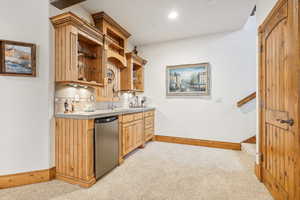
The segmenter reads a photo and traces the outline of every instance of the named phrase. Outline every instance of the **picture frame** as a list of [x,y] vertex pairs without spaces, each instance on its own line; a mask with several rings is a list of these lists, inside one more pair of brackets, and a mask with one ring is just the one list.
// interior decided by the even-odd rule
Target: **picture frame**
[[31,43],[18,42],[16,41],[0,40],[0,76],[17,76],[36,77],[36,45]]
[[166,97],[174,97],[179,96],[183,97],[194,96],[209,96],[211,88],[211,80],[210,67],[209,63],[199,63],[195,64],[188,64],[169,66],[166,67]]

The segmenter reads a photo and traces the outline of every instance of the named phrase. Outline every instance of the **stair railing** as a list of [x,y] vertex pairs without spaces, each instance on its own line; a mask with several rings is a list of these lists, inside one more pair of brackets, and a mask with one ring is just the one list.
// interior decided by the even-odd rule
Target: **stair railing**
[[237,107],[240,107],[251,101],[256,98],[256,92],[253,93],[248,96],[237,102]]

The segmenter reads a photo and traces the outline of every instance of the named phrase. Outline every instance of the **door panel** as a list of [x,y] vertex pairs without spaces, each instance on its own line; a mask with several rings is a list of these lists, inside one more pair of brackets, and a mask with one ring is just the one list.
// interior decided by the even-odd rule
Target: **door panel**
[[[284,141],[288,141],[290,135],[294,134],[289,129],[289,125],[285,123],[281,123],[282,120],[288,120],[288,97],[289,93],[287,81],[288,77],[287,54],[285,43],[287,28],[287,19],[283,19],[274,27],[265,40],[266,52],[266,79],[265,83],[266,89],[265,93],[266,97],[265,106],[266,111],[265,132],[266,153],[265,154],[265,169],[268,179],[269,184],[267,185],[272,189],[281,195],[286,196],[289,189],[285,184],[285,182],[289,182],[290,173],[289,168],[290,163],[288,161],[288,157],[282,157],[283,149],[286,149]],[[288,149],[286,154],[289,155]],[[286,163],[283,166],[282,163]]]
[[260,115],[261,135],[260,145],[263,156],[262,167],[262,179],[265,184],[276,200],[296,200],[297,177],[299,178],[296,162],[298,154],[296,154],[299,148],[298,114],[298,95],[299,91],[297,69],[299,66],[298,44],[294,45],[297,38],[298,25],[295,24],[295,18],[298,23],[298,18],[293,17],[298,10],[296,8],[299,2],[295,0],[279,0],[274,9],[260,28],[260,40],[262,47],[260,55],[260,70],[261,74],[260,87],[260,96],[261,104]]

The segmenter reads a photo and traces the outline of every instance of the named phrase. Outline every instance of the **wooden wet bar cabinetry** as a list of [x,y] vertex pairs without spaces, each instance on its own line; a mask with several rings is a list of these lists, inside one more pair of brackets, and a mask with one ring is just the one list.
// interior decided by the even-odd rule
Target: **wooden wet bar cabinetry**
[[[94,119],[82,119],[75,116],[73,118],[72,114],[60,114],[56,116],[55,136],[56,166],[56,178],[74,184],[80,185],[82,187],[90,187],[96,182],[95,173],[95,166],[94,153],[95,155],[94,137],[95,119],[102,117],[93,116]],[[118,114],[119,122],[119,164],[123,163],[125,157],[131,152],[140,147],[144,148],[146,142],[154,138],[154,115],[155,111],[154,108],[149,108],[144,111],[130,113],[127,111],[122,114]],[[111,114],[111,116],[116,116],[116,114]]]
[[107,111],[108,113],[95,114],[97,110],[87,111],[81,103],[86,100],[88,104],[103,102],[110,103],[120,101],[121,92],[144,92],[144,67],[148,61],[137,55],[137,51],[129,52],[127,48],[128,40],[131,35],[120,25],[104,12],[95,13],[90,18],[94,20],[94,24],[86,21],[71,12],[67,12],[50,18],[54,28],[55,66],[55,76],[56,90],[63,88],[70,87],[73,91],[78,89],[85,90],[90,96],[81,98],[78,93],[63,97],[56,98],[56,101],[60,101],[60,105],[65,110],[56,112],[55,129],[56,169],[56,177],[61,180],[84,187],[91,187],[96,181],[95,173],[98,160],[94,157],[98,157],[95,150],[95,144],[99,140],[95,140],[95,135],[98,125],[94,120],[104,117],[109,117],[118,116],[118,123],[119,143],[115,143],[118,149],[118,154],[114,154],[116,164],[121,164],[129,153],[140,147],[145,147],[145,143],[154,138],[154,108],[123,109],[116,111]]

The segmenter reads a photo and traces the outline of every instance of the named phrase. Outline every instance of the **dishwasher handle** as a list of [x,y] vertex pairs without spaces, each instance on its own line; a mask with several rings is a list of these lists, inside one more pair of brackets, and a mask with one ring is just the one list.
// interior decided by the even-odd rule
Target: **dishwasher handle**
[[95,119],[95,123],[97,124],[108,123],[118,120],[118,117],[116,116],[112,116],[114,117],[109,117],[103,118]]

